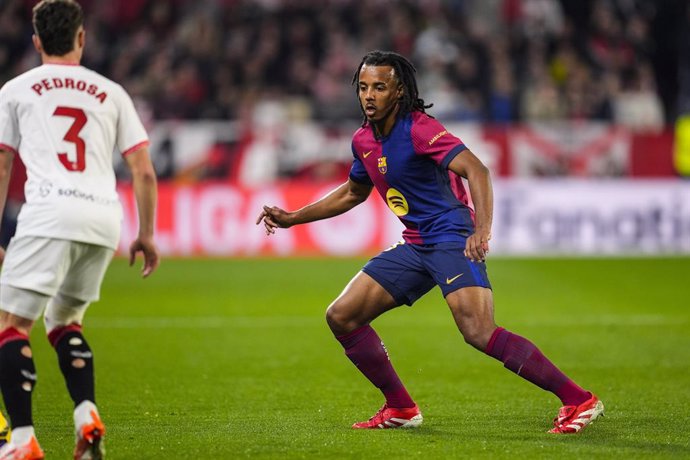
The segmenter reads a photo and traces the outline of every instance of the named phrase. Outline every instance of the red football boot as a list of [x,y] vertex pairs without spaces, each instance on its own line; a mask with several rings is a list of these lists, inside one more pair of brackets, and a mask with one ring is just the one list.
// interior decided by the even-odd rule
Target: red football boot
[[420,426],[423,420],[422,415],[417,405],[411,408],[390,408],[386,404],[372,417],[367,421],[355,423],[351,428],[358,429],[379,429],[402,428],[414,428]]
[[597,396],[592,394],[591,398],[577,406],[564,406],[560,408],[558,416],[554,420],[554,428],[548,431],[549,433],[566,434],[578,433],[584,428],[600,416],[604,416],[604,406]]

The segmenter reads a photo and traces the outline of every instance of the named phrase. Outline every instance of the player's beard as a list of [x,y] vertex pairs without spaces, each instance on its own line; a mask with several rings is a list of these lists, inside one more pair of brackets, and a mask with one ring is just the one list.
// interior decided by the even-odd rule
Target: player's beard
[[399,104],[397,100],[396,100],[377,121],[370,117],[367,117],[368,121],[374,126],[375,126],[380,135],[381,130],[390,116],[395,114],[397,117],[397,111]]

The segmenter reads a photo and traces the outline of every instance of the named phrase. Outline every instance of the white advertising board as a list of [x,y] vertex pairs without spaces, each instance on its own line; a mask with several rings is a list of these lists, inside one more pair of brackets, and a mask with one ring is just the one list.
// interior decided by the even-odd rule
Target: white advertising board
[[[494,181],[494,216],[491,255],[655,255],[690,254],[690,181],[674,180],[513,179]],[[296,209],[320,198],[339,184],[304,185],[286,183],[263,188],[243,188],[221,183],[190,187],[170,185],[161,188],[156,238],[164,255],[187,256],[277,256],[310,255],[345,256],[374,254],[400,239],[402,226],[376,193],[358,207],[343,215],[327,220],[279,231],[268,238],[255,222],[263,204],[277,205],[287,209]],[[121,250],[125,251],[136,232],[136,209],[131,188],[122,187],[120,191],[124,207],[124,217]]]

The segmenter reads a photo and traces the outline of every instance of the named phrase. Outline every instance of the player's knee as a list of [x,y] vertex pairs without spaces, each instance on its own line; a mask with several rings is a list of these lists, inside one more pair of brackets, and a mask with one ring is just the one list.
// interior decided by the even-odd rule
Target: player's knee
[[49,302],[44,315],[44,320],[45,328],[48,333],[52,331],[72,325],[81,325],[86,309],[88,308],[89,302],[59,294]]
[[334,332],[341,333],[344,331],[352,330],[359,326],[351,310],[346,303],[336,299],[328,308],[326,312],[326,320],[329,326]]
[[480,348],[481,336],[477,332],[473,330],[469,331],[465,330],[461,330],[462,335],[465,342],[466,343],[476,348]]
[[0,329],[15,328],[28,336],[37,318],[39,318],[50,297],[34,291],[3,284],[0,290]]
[[479,350],[484,350],[488,344],[495,327],[485,326],[483,322],[475,321],[469,321],[459,328],[465,342],[470,345]]
[[33,327],[34,321],[12,314],[3,311],[0,317],[0,332],[7,331],[5,330],[13,329],[19,332],[24,335],[29,336]]
[[329,326],[334,327],[332,326],[337,326],[341,325],[344,319],[342,314],[339,309],[335,303],[333,303],[327,308],[326,313],[326,320]]
[[11,331],[16,331],[25,336],[30,336],[32,328],[32,325],[20,325],[13,323],[8,322],[0,326],[0,334]]

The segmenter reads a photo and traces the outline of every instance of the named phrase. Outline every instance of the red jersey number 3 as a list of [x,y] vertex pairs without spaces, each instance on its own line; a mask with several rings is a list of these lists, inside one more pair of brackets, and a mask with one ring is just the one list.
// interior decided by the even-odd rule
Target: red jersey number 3
[[72,124],[63,138],[66,141],[74,144],[76,151],[76,161],[69,160],[68,154],[64,152],[58,153],[58,157],[63,166],[69,171],[76,172],[83,172],[86,166],[85,161],[85,141],[78,135],[87,121],[87,117],[83,110],[78,108],[58,106],[53,115],[73,118],[74,120]]

